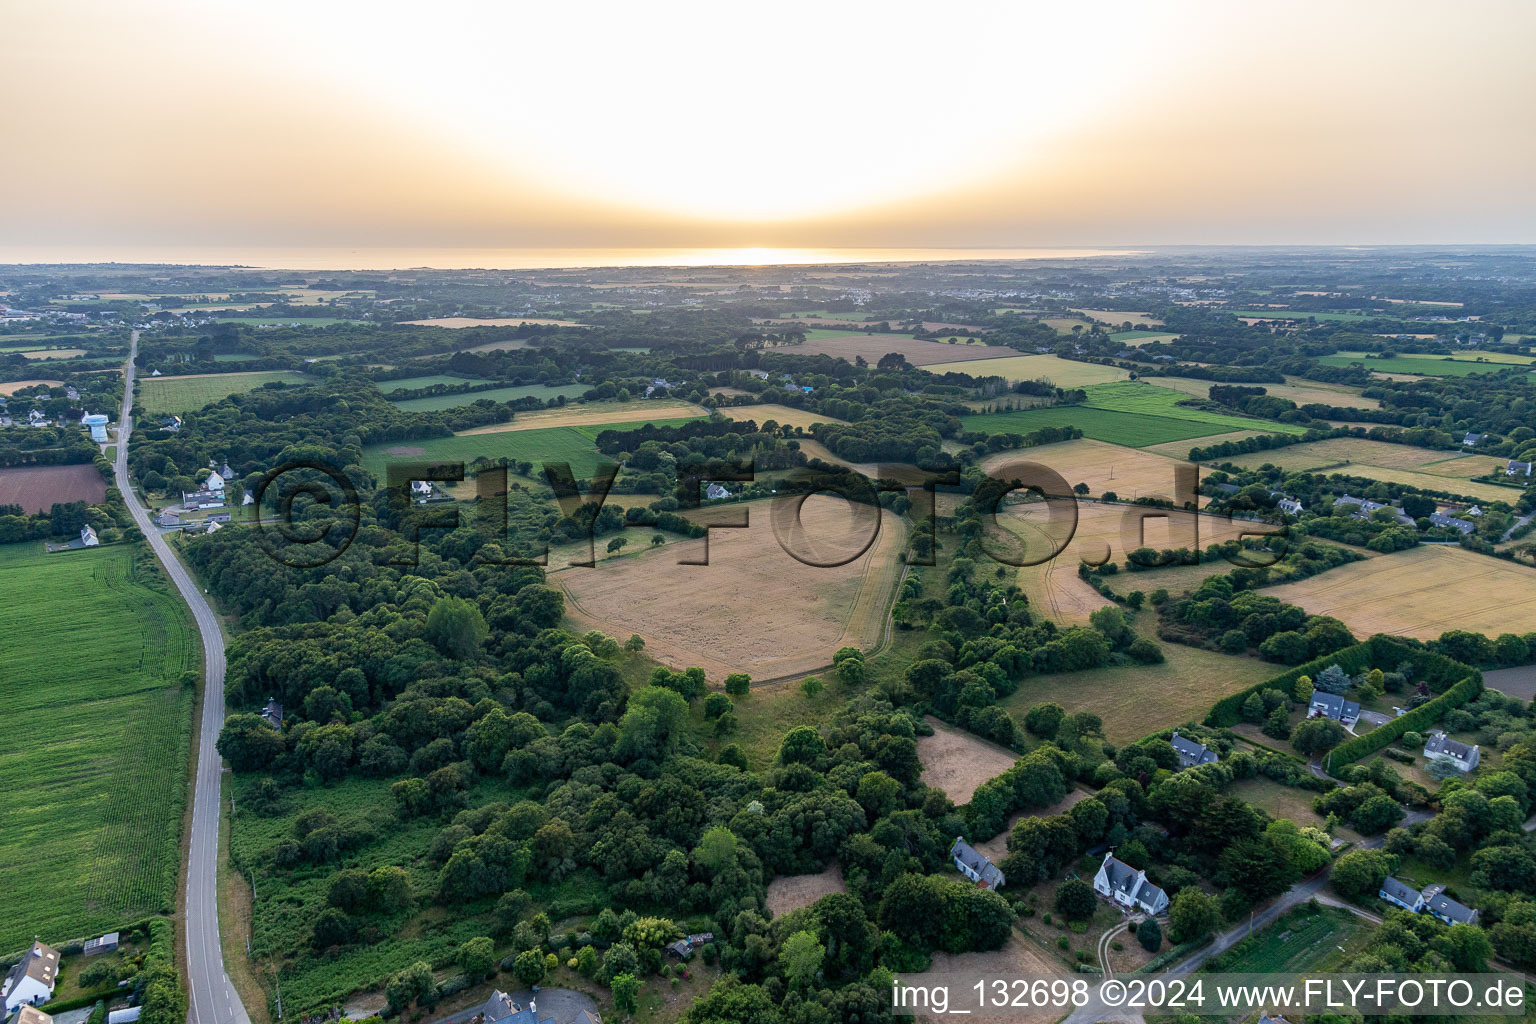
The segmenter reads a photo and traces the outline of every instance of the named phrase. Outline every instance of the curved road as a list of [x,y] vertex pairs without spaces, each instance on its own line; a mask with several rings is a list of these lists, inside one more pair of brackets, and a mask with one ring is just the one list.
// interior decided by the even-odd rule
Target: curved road
[[190,996],[188,1024],[250,1024],[250,1019],[224,969],[218,919],[218,847],[222,763],[215,746],[224,718],[225,651],[219,623],[203,593],[156,527],[132,488],[126,468],[134,383],[134,367],[139,331],[133,331],[125,374],[125,395],[116,439],[115,482],[135,521],[192,612],[203,643],[205,669],[204,692],[195,779],[183,915]]

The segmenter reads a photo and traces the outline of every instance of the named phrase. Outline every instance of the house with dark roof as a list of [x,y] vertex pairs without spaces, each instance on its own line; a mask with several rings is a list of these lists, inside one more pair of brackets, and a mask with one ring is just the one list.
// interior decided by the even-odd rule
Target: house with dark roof
[[1479,747],[1475,744],[1470,746],[1451,739],[1444,731],[1437,730],[1430,733],[1424,749],[1424,755],[1427,759],[1444,761],[1452,765],[1462,772],[1470,771],[1478,766],[1480,759]]
[[1474,447],[1487,435],[1481,433],[1467,432],[1461,442],[1463,446]]
[[1293,498],[1287,497],[1282,497],[1277,502],[1276,507],[1281,511],[1289,515],[1299,515],[1303,510],[1303,506],[1301,502]]
[[1165,892],[1148,881],[1144,870],[1135,869],[1113,857],[1112,853],[1106,856],[1093,882],[1095,890],[1101,895],[1124,907],[1137,908],[1149,914],[1156,915],[1167,908],[1169,901]]
[[1204,745],[1182,736],[1176,730],[1171,737],[1170,742],[1179,758],[1181,769],[1215,762],[1220,759],[1217,754],[1209,749]]
[[973,848],[961,837],[956,839],[949,852],[951,858],[957,870],[979,886],[995,890],[1002,888],[1007,883],[1004,873],[991,862],[989,858]]
[[1321,690],[1315,690],[1309,705],[1308,718],[1324,717],[1329,718],[1348,726],[1358,721],[1360,713],[1360,704],[1347,700],[1340,695],[1328,693]]
[[1512,460],[1507,463],[1506,475],[1512,477],[1530,477],[1532,474],[1532,463]]
[[1478,924],[1480,915],[1478,910],[1468,907],[1445,895],[1445,886],[1437,884],[1433,884],[1423,889],[1424,910],[1449,925],[1464,924],[1473,925]]
[[4,1001],[4,1011],[7,1016],[22,1006],[44,1004],[53,997],[60,961],[59,951],[35,940],[20,961],[10,969],[0,986],[0,996]]
[[1465,535],[1472,533],[1475,528],[1475,524],[1469,521],[1437,513],[1433,513],[1427,517],[1432,525],[1439,527],[1453,528]]
[[553,1017],[547,1016],[539,1018],[537,1014],[536,1002],[531,1000],[527,1006],[521,1005],[501,990],[494,990],[491,996],[483,1006],[480,1014],[484,1024],[545,1024],[553,1021]]
[[260,713],[260,717],[270,726],[281,731],[283,722],[283,708],[274,698],[270,698]]
[[97,938],[90,939],[83,944],[82,955],[87,956],[116,951],[119,946],[120,936],[118,932],[111,932]]
[[1424,901],[1420,891],[1389,875],[1383,882],[1378,893],[1379,898],[1411,912],[1418,913],[1424,908]]

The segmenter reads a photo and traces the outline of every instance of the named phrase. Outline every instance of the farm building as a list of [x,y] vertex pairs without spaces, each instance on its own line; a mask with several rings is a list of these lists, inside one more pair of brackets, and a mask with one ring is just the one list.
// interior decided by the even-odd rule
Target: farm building
[[956,839],[949,853],[956,868],[962,874],[981,887],[996,890],[1002,888],[1006,883],[1005,874],[984,855],[972,847],[961,838]]
[[110,1011],[107,1016],[107,1024],[133,1024],[138,1021],[143,1007],[134,1006]]
[[1434,513],[1427,517],[1431,524],[1438,527],[1444,527],[1456,529],[1464,535],[1472,533],[1475,528],[1475,524],[1469,521],[1452,517],[1438,513]]
[[87,956],[116,951],[119,946],[120,936],[118,932],[111,932],[100,937],[86,941],[82,948],[82,955]]
[[1135,869],[1113,857],[1112,853],[1107,855],[1094,880],[1094,888],[1101,895],[1123,906],[1138,908],[1147,913],[1155,915],[1162,912],[1168,905],[1169,901],[1165,892],[1148,881],[1144,870]]
[[54,949],[36,940],[25,955],[9,972],[0,986],[0,993],[3,997],[6,1015],[24,1005],[36,1005],[47,1002],[53,995],[60,963],[59,953]]
[[1179,758],[1181,769],[1219,761],[1218,755],[1201,744],[1182,736],[1177,732],[1173,732],[1170,742]]
[[13,1024],[53,1024],[53,1017],[31,1006],[24,1005],[13,1020]]
[[1480,760],[1479,747],[1475,744],[1469,746],[1449,738],[1445,732],[1438,730],[1430,733],[1424,749],[1424,755],[1427,759],[1447,762],[1462,772],[1467,772],[1476,768]]
[[1360,706],[1357,702],[1349,701],[1339,695],[1319,690],[1314,693],[1309,705],[1308,718],[1325,717],[1337,721],[1346,726],[1352,725],[1358,720],[1360,713]]

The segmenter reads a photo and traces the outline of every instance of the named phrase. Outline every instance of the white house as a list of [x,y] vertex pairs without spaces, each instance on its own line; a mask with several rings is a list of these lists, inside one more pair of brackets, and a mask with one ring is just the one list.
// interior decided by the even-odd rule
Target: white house
[[715,500],[732,497],[732,494],[728,489],[717,483],[710,483],[706,489],[705,494],[706,499]]
[[1476,768],[1480,760],[1479,747],[1475,744],[1469,746],[1449,738],[1445,732],[1437,730],[1430,733],[1424,749],[1424,755],[1427,759],[1447,762],[1462,772],[1468,772]]
[[972,847],[961,837],[956,839],[950,850],[950,856],[957,870],[980,887],[995,890],[1002,888],[1006,883],[1005,874],[984,855]]
[[9,972],[0,986],[0,991],[3,995],[5,1011],[7,1015],[26,1005],[36,1005],[44,1003],[51,999],[54,991],[60,960],[58,951],[36,940],[23,958]]
[[204,482],[204,487],[210,492],[222,494],[225,484],[225,479],[215,470],[210,472]]
[[1421,892],[1393,877],[1387,877],[1383,882],[1378,893],[1379,898],[1411,912],[1418,913],[1424,908],[1424,901]]
[[1360,713],[1360,705],[1356,702],[1347,700],[1341,696],[1320,690],[1315,690],[1309,706],[1308,718],[1326,717],[1338,721],[1346,727],[1352,725],[1358,720]]
[[1156,915],[1167,908],[1169,901],[1165,892],[1148,881],[1145,871],[1135,869],[1113,857],[1112,853],[1107,855],[1094,880],[1094,888],[1101,895],[1124,907],[1137,908],[1149,914]]
[[1181,735],[1175,730],[1170,741],[1179,759],[1181,769],[1219,761],[1219,756],[1204,745]]
[[1289,515],[1299,515],[1303,510],[1303,506],[1301,502],[1293,498],[1286,497],[1277,500],[1277,508]]
[[80,533],[80,538],[82,546],[87,547],[99,546],[99,540],[97,534],[89,524],[82,525]]

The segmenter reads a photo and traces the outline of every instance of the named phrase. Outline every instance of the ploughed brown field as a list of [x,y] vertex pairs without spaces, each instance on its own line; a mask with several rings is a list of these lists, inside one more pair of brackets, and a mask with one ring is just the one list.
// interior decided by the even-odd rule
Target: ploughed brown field
[[[796,524],[792,498],[722,507],[712,518],[748,515],[748,529],[713,529],[708,539],[708,565],[678,564],[683,560],[703,560],[706,541],[669,538],[663,547],[600,562],[594,568],[566,567],[548,577],[565,591],[567,615],[583,629],[596,628],[620,639],[637,633],[645,640],[647,653],[674,667],[700,666],[714,682],[737,670],[747,672],[757,682],[784,680],[824,669],[842,645],[871,651],[884,641],[889,607],[903,569],[898,557],[906,546],[906,528],[896,517],[884,512],[875,531],[874,510],[832,496],[815,495],[806,500]],[[806,564],[786,551],[775,534],[784,535],[788,547],[815,564]],[[845,565],[821,566],[851,558]]]
[[98,505],[106,499],[106,483],[92,463],[61,466],[24,467],[0,469],[0,504],[18,504],[28,513],[47,512],[54,503],[79,501]]

